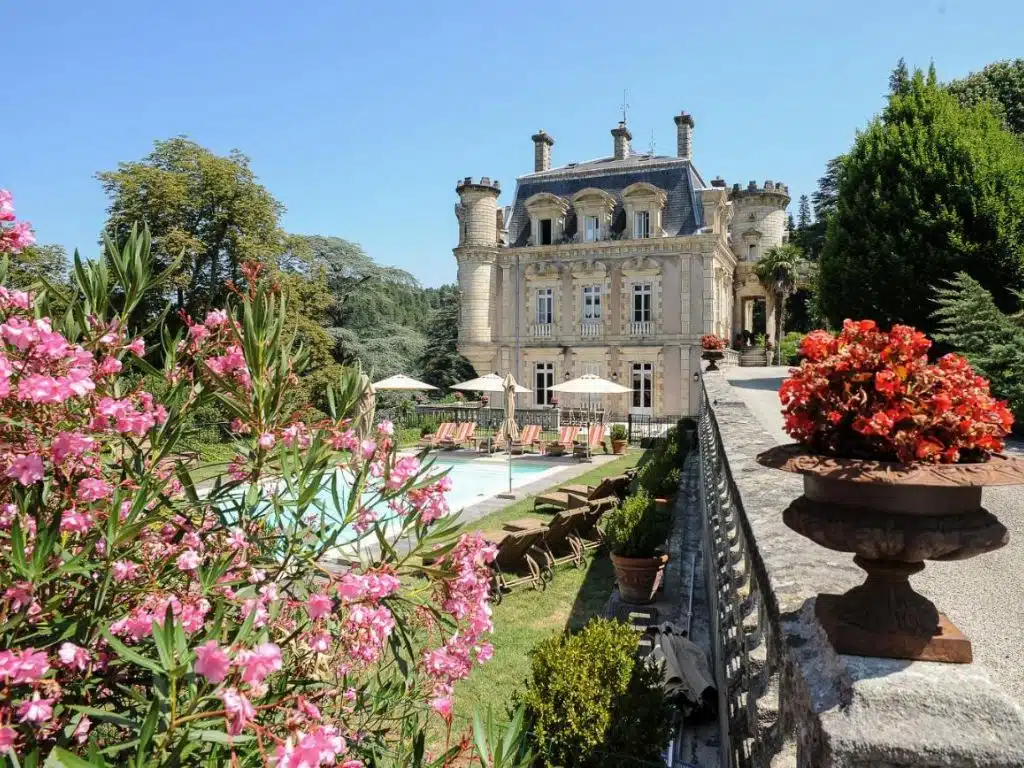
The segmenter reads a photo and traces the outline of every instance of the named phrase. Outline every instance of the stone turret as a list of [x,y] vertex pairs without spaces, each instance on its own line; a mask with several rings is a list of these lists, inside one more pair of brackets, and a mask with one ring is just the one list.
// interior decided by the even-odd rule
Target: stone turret
[[733,208],[733,215],[729,227],[732,249],[739,260],[749,262],[758,261],[770,248],[784,244],[786,231],[786,208],[791,200],[787,185],[767,179],[762,186],[751,180],[745,189],[739,184],[734,184],[729,195]]
[[551,148],[555,142],[553,138],[542,129],[536,134],[531,137],[535,145],[534,160],[534,172],[539,172],[549,170],[551,166]]
[[458,265],[458,279],[462,300],[459,334],[460,350],[469,345],[489,345],[492,340],[492,298],[496,276],[494,268],[499,246],[499,215],[497,203],[501,191],[499,182],[483,176],[476,182],[469,176],[457,183],[456,191],[461,199],[455,209],[459,224],[459,245],[454,250]]

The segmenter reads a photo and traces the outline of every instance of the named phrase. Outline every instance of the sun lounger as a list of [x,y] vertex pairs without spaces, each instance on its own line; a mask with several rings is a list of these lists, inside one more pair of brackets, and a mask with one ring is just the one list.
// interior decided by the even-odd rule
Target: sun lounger
[[[587,523],[588,508],[581,508],[570,510],[560,511],[547,524],[547,530],[540,541],[539,548],[546,554],[547,566],[542,571],[542,577],[550,579],[553,575],[551,569],[558,565],[569,562],[580,568],[584,565],[584,544],[577,532]],[[532,530],[545,522],[535,518],[524,518],[507,522],[503,527],[511,531]],[[594,526],[587,525],[588,531]]]
[[446,422],[439,425],[433,434],[429,434],[421,437],[420,444],[422,447],[433,448],[437,447],[442,441],[448,437],[456,425],[450,422]]
[[447,450],[452,450],[459,448],[472,441],[476,426],[476,422],[465,422],[459,424],[455,432],[448,437],[441,441],[440,448]]
[[557,456],[564,455],[573,449],[573,445],[581,429],[577,426],[563,426],[560,431],[559,439],[548,445],[542,444],[542,450],[546,455]]
[[522,453],[526,450],[535,448],[540,441],[541,429],[541,425],[526,425],[520,431],[519,439],[512,442],[511,449],[512,453]]
[[583,507],[590,503],[609,498],[617,501],[628,483],[624,475],[605,478],[596,487],[582,486],[565,486],[556,491],[539,494],[535,497],[534,510],[539,506],[553,506],[559,509],[569,509]]
[[575,534],[578,538],[584,552],[598,548],[603,542],[603,534],[598,525],[604,514],[616,508],[618,501],[613,497],[607,497],[588,503],[584,513],[584,517]]
[[534,589],[543,590],[546,586],[541,567],[530,552],[538,543],[547,531],[547,526],[539,526],[535,528],[507,533],[499,538],[489,538],[497,547],[497,553],[491,567],[493,572],[492,581],[492,597],[495,603],[500,603],[503,593],[519,585],[530,584]]
[[597,424],[590,427],[586,436],[586,442],[573,444],[573,456],[579,458],[585,458],[592,454],[596,448],[601,447],[606,453],[607,451],[604,440],[604,424]]

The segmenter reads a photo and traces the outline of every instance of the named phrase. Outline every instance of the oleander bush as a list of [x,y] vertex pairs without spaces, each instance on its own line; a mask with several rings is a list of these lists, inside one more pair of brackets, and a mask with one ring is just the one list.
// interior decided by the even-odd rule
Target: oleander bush
[[515,703],[525,708],[527,725],[542,765],[548,768],[595,768],[657,760],[669,737],[671,712],[662,689],[660,669],[635,658],[640,637],[627,625],[613,620],[594,618],[579,633],[552,637],[538,644],[532,652],[531,676],[525,688],[514,695]]

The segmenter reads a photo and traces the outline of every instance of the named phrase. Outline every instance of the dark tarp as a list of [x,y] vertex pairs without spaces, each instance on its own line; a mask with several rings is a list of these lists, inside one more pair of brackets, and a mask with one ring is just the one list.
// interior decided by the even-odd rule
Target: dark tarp
[[663,674],[663,687],[670,702],[679,709],[687,721],[694,722],[713,719],[717,716],[718,702],[717,691],[707,657],[703,650],[685,636],[685,632],[671,623],[650,626],[645,633],[651,644],[652,649],[648,659],[662,664]]

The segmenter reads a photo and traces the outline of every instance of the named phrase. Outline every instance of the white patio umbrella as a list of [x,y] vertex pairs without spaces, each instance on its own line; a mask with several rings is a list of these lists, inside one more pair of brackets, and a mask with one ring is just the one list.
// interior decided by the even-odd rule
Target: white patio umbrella
[[386,378],[373,384],[376,391],[390,390],[393,391],[419,391],[436,390],[437,387],[415,379],[404,374],[397,374]]
[[[551,387],[552,391],[581,394],[623,394],[631,392],[630,388],[602,378],[593,374],[586,374]],[[588,434],[586,440],[586,449],[588,461],[590,457],[590,448],[589,431],[590,425],[588,416]]]
[[[450,386],[453,389],[488,392],[502,392],[505,390],[504,379],[496,373],[492,373],[473,379]],[[533,391],[516,383],[513,378],[516,393],[528,393]]]
[[499,434],[504,436],[505,440],[509,474],[509,495],[512,496],[512,467],[511,463],[512,449],[512,442],[519,438],[519,432],[515,417],[515,396],[518,386],[513,376],[509,372],[503,380],[504,388],[504,406],[505,416],[500,428]]

